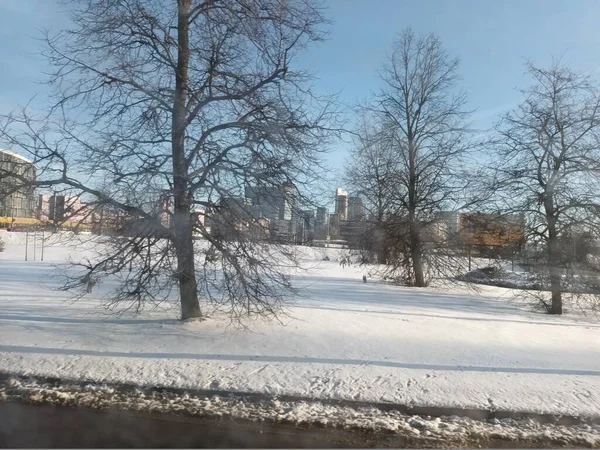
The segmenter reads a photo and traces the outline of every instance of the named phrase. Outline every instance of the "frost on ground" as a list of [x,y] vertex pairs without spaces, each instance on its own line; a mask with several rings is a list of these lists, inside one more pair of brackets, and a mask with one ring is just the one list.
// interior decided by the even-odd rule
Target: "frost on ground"
[[88,383],[59,384],[16,377],[11,377],[0,383],[0,401],[22,401],[32,404],[47,404],[93,408],[101,410],[121,410],[231,419],[329,427],[401,434],[421,437],[435,441],[443,440],[447,444],[470,444],[483,441],[496,440],[538,442],[545,445],[566,445],[596,447],[600,445],[600,425],[582,424],[567,426],[547,423],[543,424],[531,419],[496,419],[481,421],[456,416],[438,417],[407,415],[395,410],[382,410],[375,407],[353,407],[328,404],[317,401],[283,401],[276,398],[252,399],[234,395],[221,396],[215,395],[207,396],[184,393],[180,394],[163,390],[142,389],[126,390],[122,388]]
[[216,316],[198,324],[177,322],[178,308],[143,312],[142,316],[111,316],[99,307],[110,283],[101,283],[87,299],[71,305],[66,294],[52,289],[59,284],[54,264],[83,254],[86,249],[73,249],[51,240],[44,251],[44,262],[36,261],[24,261],[24,243],[13,233],[0,257],[0,370],[12,373],[114,383],[284,395],[317,399],[338,399],[393,404],[519,411],[576,416],[600,416],[600,326],[597,321],[573,315],[551,317],[531,311],[509,301],[509,290],[483,286],[478,294],[460,287],[417,289],[397,287],[375,282],[362,283],[363,267],[340,267],[338,249],[299,249],[313,269],[297,274],[296,281],[304,287],[304,296],[291,305],[284,323],[253,322],[249,331],[231,329],[227,321]]

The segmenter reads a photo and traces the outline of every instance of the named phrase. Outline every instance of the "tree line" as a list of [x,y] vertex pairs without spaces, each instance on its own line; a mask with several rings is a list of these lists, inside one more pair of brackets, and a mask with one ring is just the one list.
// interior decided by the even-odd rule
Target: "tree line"
[[[523,216],[525,240],[535,250],[536,272],[544,289],[524,293],[552,314],[562,314],[564,295],[587,307],[598,308],[599,255],[595,243],[600,236],[599,166],[600,162],[600,90],[595,80],[556,61],[546,69],[529,62],[526,67],[532,84],[521,91],[523,99],[515,109],[504,114],[483,139],[467,128],[466,97],[457,88],[459,62],[445,51],[439,39],[433,34],[419,36],[408,29],[400,33],[380,74],[383,86],[363,106],[346,172],[347,182],[365,198],[370,212],[371,236],[377,236],[371,246],[380,263],[386,263],[385,274],[398,274],[406,284],[424,288],[432,278],[456,275],[465,271],[465,260],[450,252],[448,242],[432,242],[425,236],[444,211],[487,211],[496,220],[515,214]],[[580,248],[575,259],[573,249],[577,244]]]
[[[93,259],[79,262],[81,270],[69,278],[64,288],[84,296],[90,284],[110,275],[120,280],[111,297],[113,303],[137,310],[177,298],[183,320],[202,318],[201,300],[239,320],[257,315],[278,316],[287,299],[296,293],[289,270],[299,265],[293,250],[286,246],[248,238],[237,225],[238,210],[219,200],[240,196],[246,186],[293,186],[298,199],[319,179],[326,147],[344,134],[341,108],[335,97],[320,95],[313,87],[314,76],[297,65],[297,55],[325,38],[329,22],[320,3],[309,0],[90,0],[72,3],[70,28],[43,37],[50,73],[47,82],[53,89],[49,108],[39,112],[28,108],[1,115],[0,138],[4,145],[30,158],[37,168],[36,187],[71,193],[86,200],[87,207],[113,217],[128,217],[130,233],[103,239]],[[448,54],[437,36],[401,31],[381,72],[383,87],[363,102],[346,173],[354,191],[364,198],[369,211],[373,252],[386,271],[415,286],[426,286],[431,278],[464,269],[464,259],[427,244],[424,236],[439,211],[482,209],[525,214],[528,237],[540,246],[551,290],[548,312],[561,314],[566,281],[561,271],[565,263],[564,241],[582,230],[595,240],[598,234],[597,169],[598,161],[598,89],[593,79],[556,63],[546,70],[529,64],[532,86],[523,91],[523,104],[503,117],[482,148],[468,128],[467,96],[458,90],[459,61]],[[197,208],[219,212],[216,220],[227,221],[228,237],[213,233],[194,216]],[[173,203],[169,227],[155,213],[165,191]],[[591,258],[580,260],[579,278],[593,280],[596,270]],[[483,149],[493,160],[482,164],[475,160]],[[33,184],[22,177],[22,186]]]

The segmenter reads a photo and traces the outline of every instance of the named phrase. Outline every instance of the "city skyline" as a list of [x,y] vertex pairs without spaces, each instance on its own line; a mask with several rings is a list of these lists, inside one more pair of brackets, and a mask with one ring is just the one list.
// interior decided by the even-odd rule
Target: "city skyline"
[[[417,33],[432,32],[438,35],[451,53],[461,60],[460,74],[462,79],[459,88],[466,91],[469,97],[468,107],[474,111],[471,126],[477,130],[487,129],[495,123],[499,114],[516,105],[521,98],[518,89],[528,85],[529,81],[524,73],[523,64],[527,58],[546,66],[554,56],[587,73],[598,74],[598,65],[595,61],[600,60],[600,33],[593,18],[600,16],[600,3],[588,0],[574,2],[563,0],[533,0],[525,2],[484,2],[473,0],[463,0],[451,2],[378,0],[375,8],[370,1],[331,0],[325,3],[327,16],[334,20],[329,38],[298,57],[297,65],[316,73],[318,91],[323,94],[340,93],[340,101],[350,109],[380,86],[378,71],[390,49],[394,37],[403,27],[412,26]],[[49,87],[41,83],[45,69],[39,46],[40,30],[48,28],[56,31],[68,26],[68,8],[57,0],[18,1],[0,2],[0,34],[10,44],[0,48],[0,58],[6,62],[5,69],[0,75],[0,83],[11,88],[0,91],[0,108],[10,111],[31,101],[36,104],[49,93]],[[346,140],[335,144],[326,159],[332,169],[330,183],[339,186],[344,162],[352,145]],[[354,112],[348,112],[348,120],[355,121]]]

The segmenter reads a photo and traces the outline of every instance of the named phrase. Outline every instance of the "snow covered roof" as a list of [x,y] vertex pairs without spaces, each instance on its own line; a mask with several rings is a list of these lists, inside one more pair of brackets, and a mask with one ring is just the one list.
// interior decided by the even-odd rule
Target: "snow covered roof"
[[0,147],[0,153],[2,153],[10,155],[19,159],[25,162],[32,164],[33,162],[30,160],[17,153],[8,150],[2,149]]

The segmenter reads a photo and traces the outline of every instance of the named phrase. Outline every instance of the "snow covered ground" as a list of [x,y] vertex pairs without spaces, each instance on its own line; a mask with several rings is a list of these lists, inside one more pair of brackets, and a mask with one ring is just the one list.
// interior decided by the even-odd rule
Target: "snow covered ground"
[[249,331],[234,330],[217,317],[201,323],[179,323],[176,319],[178,311],[149,311],[138,317],[112,317],[100,309],[102,290],[94,292],[90,299],[70,305],[65,294],[51,289],[57,285],[57,271],[52,264],[83,253],[56,245],[45,247],[44,261],[25,261],[22,238],[0,234],[7,243],[5,252],[0,254],[0,370],[34,375],[181,387],[396,403],[411,405],[512,410],[600,417],[600,323],[576,316],[551,317],[531,312],[508,301],[507,290],[485,287],[477,294],[460,287],[441,289],[410,289],[361,280],[364,269],[355,266],[342,268],[337,261],[321,261],[324,250],[308,250],[306,254],[314,258],[312,271],[297,278],[306,288],[306,296],[291,307],[284,324],[255,322]]

